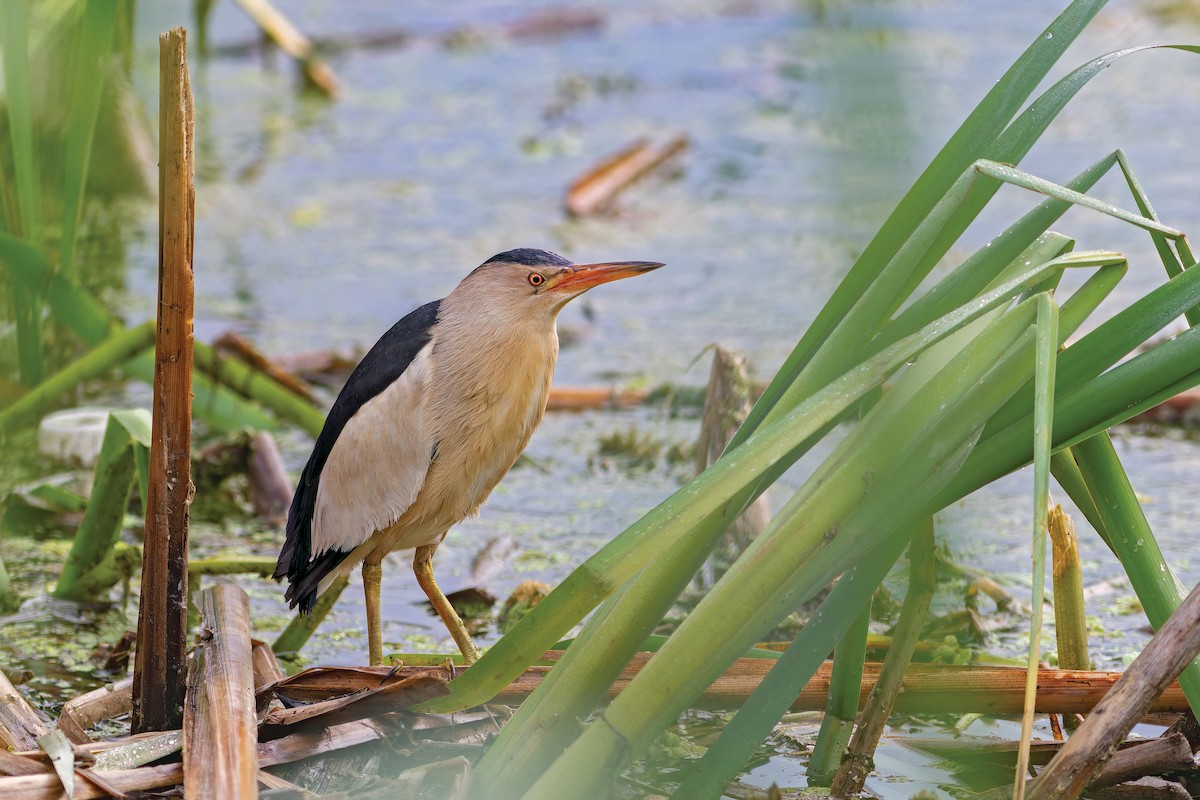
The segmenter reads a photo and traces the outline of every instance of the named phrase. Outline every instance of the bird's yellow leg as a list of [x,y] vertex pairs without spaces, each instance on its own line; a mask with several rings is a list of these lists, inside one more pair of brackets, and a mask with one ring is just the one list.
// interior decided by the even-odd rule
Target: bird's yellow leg
[[433,572],[432,559],[438,545],[429,545],[416,548],[413,567],[417,581],[454,639],[468,665],[479,659],[479,652],[475,646],[461,619],[436,583]]
[[372,562],[368,560],[363,563],[362,572],[367,620],[368,636],[369,664],[373,666],[382,664],[382,641],[380,600],[381,594],[382,566],[380,562]]

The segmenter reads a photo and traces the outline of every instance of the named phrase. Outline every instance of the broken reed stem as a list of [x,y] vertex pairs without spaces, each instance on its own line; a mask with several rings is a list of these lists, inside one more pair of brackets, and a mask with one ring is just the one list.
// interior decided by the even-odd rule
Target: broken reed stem
[[[700,433],[696,447],[696,472],[701,472],[713,464],[722,454],[751,410],[754,392],[742,357],[717,345],[710,345],[713,357],[705,398]],[[764,490],[728,527],[693,580],[693,588],[703,592],[711,587],[768,524],[771,516],[768,492]]]
[[1074,525],[1071,519],[1062,509],[1060,505],[1056,505],[1048,514],[1048,529],[1051,542],[1053,590],[1055,625],[1059,667],[1065,669],[1091,669],[1091,662],[1088,652],[1088,637],[1084,604],[1082,572]]
[[191,413],[193,356],[194,110],[186,57],[186,31],[181,27],[160,35],[159,292],[150,471],[134,682],[133,731],[168,730],[181,727],[184,692],[182,677],[186,668],[188,513],[192,488],[190,477]]
[[[1153,775],[1160,775],[1166,772],[1187,769],[1192,765],[1192,753],[1186,738],[1182,734],[1172,733],[1155,739],[1126,741],[1124,747],[1115,753],[1088,785],[1088,792]],[[991,790],[971,796],[970,800],[1012,800],[1013,786],[1002,786]],[[1015,762],[1016,746],[1015,742],[1013,753]]]
[[256,708],[252,648],[249,625],[249,600],[244,591],[233,584],[223,583],[201,592],[199,603],[202,625],[195,657],[188,675],[183,731],[184,793],[193,800],[231,800],[257,797],[256,780],[258,770]]
[[[321,730],[300,732],[256,745],[257,759],[260,766],[268,767],[340,750],[383,739],[400,731],[397,724],[385,718],[381,720],[369,719],[337,724]],[[183,765],[177,763],[155,766],[99,772],[109,785],[126,793],[179,785],[184,776]],[[62,800],[63,791],[60,779],[53,772],[4,778],[0,776],[0,796],[7,800]],[[86,780],[79,780],[72,800],[110,797],[110,793]]]
[[1200,585],[1198,585],[1161,627],[1139,655],[1037,779],[1030,784],[1029,800],[1073,800],[1082,792],[1113,754],[1116,748],[1159,694],[1200,652]]
[[3,672],[0,669],[0,750],[23,750],[34,749],[38,747],[37,739],[48,732],[48,728]]
[[[102,686],[62,704],[62,711],[59,717],[59,728],[73,727],[82,730],[87,730],[102,720],[106,720],[124,714],[133,707],[133,678],[125,678],[107,686]],[[76,742],[76,744],[86,744],[86,742]]]
[[900,693],[936,587],[936,565],[933,520],[929,517],[921,522],[909,547],[910,575],[908,588],[893,641],[850,743],[832,784],[830,796],[839,797],[856,796],[861,792],[867,776],[874,767],[873,755]]

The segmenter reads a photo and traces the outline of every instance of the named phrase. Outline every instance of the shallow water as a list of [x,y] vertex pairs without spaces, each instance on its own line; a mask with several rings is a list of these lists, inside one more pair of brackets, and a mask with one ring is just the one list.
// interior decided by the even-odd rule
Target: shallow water
[[[663,0],[604,4],[598,30],[555,37],[510,40],[496,31],[543,4],[310,2],[286,6],[301,29],[323,36],[397,28],[415,34],[403,48],[337,51],[330,60],[345,90],[335,103],[295,92],[291,66],[278,57],[273,70],[248,56],[191,57],[197,116],[196,334],[205,341],[234,328],[270,354],[366,346],[409,309],[448,292],[466,271],[496,252],[518,246],[546,247],[578,260],[654,259],[669,266],[649,276],[602,288],[565,310],[561,324],[580,338],[561,355],[557,380],[563,385],[702,384],[708,369],[691,362],[712,341],[746,355],[760,377],[771,375],[897,200],[974,103],[1048,21],[1058,4],[937,0],[910,3]],[[529,576],[553,582],[675,488],[681,472],[665,468],[629,472],[593,463],[601,434],[636,426],[671,442],[691,440],[697,423],[647,409],[549,416],[527,450],[532,463],[511,473],[478,518],[454,530],[438,554],[438,575],[447,591],[463,587],[474,552],[492,536],[513,535],[520,549],[489,587],[501,596]],[[1117,64],[1082,92],[1022,165],[1033,173],[1063,182],[1114,147],[1126,148],[1163,221],[1186,230],[1200,209],[1191,178],[1200,159],[1188,136],[1200,119],[1200,71],[1193,56],[1151,52]],[[1129,432],[1118,445],[1156,534],[1186,583],[1200,579],[1200,545],[1192,527],[1200,502],[1191,487],[1200,449],[1186,437],[1149,438]],[[1028,575],[1029,477],[1016,474],[947,511],[938,530],[958,558],[1002,575]],[[633,136],[685,132],[693,142],[677,176],[645,182],[609,218],[566,220],[560,200],[569,181]],[[1052,78],[1091,57],[1129,44],[1200,39],[1198,26],[1155,17],[1143,4],[1114,4],[1081,36]],[[1073,210],[1056,227],[1079,239],[1079,249],[1120,249],[1130,257],[1131,272],[1114,299],[1127,301],[1163,279],[1148,238],[1113,220]],[[403,562],[395,559],[384,574],[385,641],[399,649],[445,647],[440,625],[416,604],[420,596]],[[143,4],[139,9],[136,87],[154,119],[158,30],[191,22],[183,4]],[[147,208],[142,230],[131,237],[124,307],[131,323],[152,314],[157,263],[153,211]],[[307,654],[316,662],[363,661],[362,599],[354,584]],[[1141,618],[1116,615],[1106,605],[1091,608],[1117,636],[1096,643],[1102,666],[1115,666],[1142,641]],[[1008,187],[962,241],[979,247],[1036,198]],[[210,24],[213,48],[255,38],[235,4],[220,3]],[[1080,535],[1089,583],[1120,574],[1112,557],[1086,532]],[[248,581],[263,621],[284,613],[276,586]],[[311,442],[295,432],[281,439],[290,468],[299,471]],[[1122,182],[1109,177],[1094,193],[1131,207]],[[460,47],[446,48],[439,37],[468,24],[479,33]]]
[[[439,4],[308,4],[290,11],[302,28],[328,36],[399,27],[415,34],[408,47],[341,51],[330,59],[345,88],[337,103],[296,94],[287,64],[266,72],[254,57],[193,58],[198,119],[197,334],[206,339],[233,327],[271,353],[368,345],[401,314],[449,290],[468,269],[493,253],[514,246],[543,246],[580,260],[645,257],[669,263],[653,275],[603,288],[565,310],[561,325],[580,334],[580,345],[563,349],[557,379],[561,384],[703,383],[708,370],[690,363],[713,340],[744,354],[763,378],[771,374],[904,189],[989,85],[1049,19],[1046,3],[614,3],[597,9],[605,23],[598,30],[554,38],[510,40],[496,31],[535,8],[491,3]],[[640,424],[688,440],[691,427],[641,410],[551,417],[528,449],[539,470],[516,470],[477,519],[454,531],[439,554],[440,571],[452,588],[481,540],[511,532],[537,567],[526,574],[554,580],[671,490],[676,477],[658,471],[631,477],[586,468],[599,432]],[[1183,138],[1200,109],[1174,99],[1198,96],[1200,73],[1183,53],[1148,53],[1117,63],[1083,91],[1025,161],[1027,170],[1062,182],[1115,146],[1124,146],[1164,221],[1186,229],[1200,205],[1187,180],[1200,156]],[[559,209],[564,186],[598,158],[638,135],[682,131],[693,140],[679,175],[636,188],[612,217],[571,222]],[[1128,437],[1121,450],[1158,535],[1187,580],[1195,580],[1194,492],[1186,490],[1198,452],[1190,440]],[[1027,574],[1028,477],[1018,474],[948,512],[940,530],[962,557],[1000,573]],[[1051,78],[1095,55],[1130,44],[1195,39],[1198,29],[1125,4],[1106,9],[1071,49]],[[1084,247],[1121,249],[1133,265],[1117,297],[1126,301],[1163,278],[1147,236],[1110,219],[1073,211],[1058,224]],[[1007,187],[963,241],[978,247],[1036,198]],[[132,316],[149,314],[155,268],[152,236],[135,249],[129,276]],[[414,589],[398,563],[384,595],[393,636],[425,619],[410,607]],[[243,42],[254,34],[233,4],[219,4],[212,21],[212,45]],[[1093,537],[1083,536],[1084,555],[1096,580],[1116,575],[1116,566]],[[468,24],[481,33],[473,45],[448,50],[438,37]],[[180,21],[158,8],[147,8],[138,23],[149,32]],[[1121,181],[1106,178],[1095,194],[1130,206]],[[138,59],[147,102],[156,50]],[[287,456],[297,470],[305,457],[304,437],[291,437]],[[495,583],[501,593],[525,574],[506,574]],[[334,653],[347,656],[362,643],[347,639]]]

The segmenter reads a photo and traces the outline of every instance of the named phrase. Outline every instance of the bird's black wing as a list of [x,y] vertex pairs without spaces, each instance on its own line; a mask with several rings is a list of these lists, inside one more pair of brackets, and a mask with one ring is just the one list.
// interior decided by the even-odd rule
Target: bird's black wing
[[275,579],[289,578],[289,585],[285,595],[290,607],[300,606],[301,610],[308,612],[316,601],[318,586],[322,578],[336,569],[351,551],[330,549],[313,557],[311,530],[321,473],[342,430],[362,406],[388,388],[402,375],[419,353],[431,340],[441,301],[433,301],[413,311],[398,322],[380,338],[353,371],[332,407],[298,483],[289,512],[285,540],[274,574]]

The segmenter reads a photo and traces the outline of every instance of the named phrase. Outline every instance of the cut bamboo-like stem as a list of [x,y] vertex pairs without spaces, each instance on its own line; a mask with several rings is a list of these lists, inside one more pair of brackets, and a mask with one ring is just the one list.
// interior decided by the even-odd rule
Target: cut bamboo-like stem
[[248,341],[234,331],[227,331],[214,342],[212,350],[224,353],[228,353],[244,362],[248,366],[267,375],[302,398],[312,403],[315,399],[310,388],[306,383],[271,360],[261,353]]
[[1113,754],[1117,746],[1151,705],[1156,697],[1200,652],[1200,586],[1196,586],[1170,617],[1052,761],[1029,789],[1029,800],[1072,800],[1082,792]]
[[128,429],[116,413],[110,413],[106,425],[101,449],[94,473],[93,489],[83,517],[53,592],[55,597],[79,601],[94,599],[119,581],[120,573],[115,567],[115,552],[129,500],[129,495],[136,478],[136,461],[135,444]]
[[270,409],[281,417],[296,423],[314,437],[318,435],[324,423],[324,415],[310,402],[298,396],[269,376],[248,366],[236,359],[222,357],[204,343],[196,343],[194,356],[197,369],[213,377],[215,383],[230,386],[239,393],[255,400]]
[[178,27],[160,36],[160,76],[159,297],[150,471],[134,683],[133,728],[135,732],[180,728],[184,693],[182,677],[186,668],[188,507],[191,499],[190,461],[193,348],[194,110],[186,57],[186,32]]
[[1084,603],[1082,571],[1074,524],[1060,505],[1056,505],[1048,514],[1048,530],[1051,543],[1055,630],[1057,643],[1059,667],[1065,669],[1090,669],[1091,663],[1088,652],[1088,637]]
[[155,336],[155,324],[148,320],[143,324],[131,329],[118,331],[78,359],[27,392],[0,414],[0,432],[7,432],[23,422],[34,419],[81,382],[100,376],[110,369],[152,346]]
[[185,793],[194,800],[219,800],[256,797],[258,768],[253,658],[249,626],[249,601],[244,591],[232,584],[217,584],[201,593],[199,605],[202,621],[199,645],[189,673],[183,732],[183,760]]
[[0,749],[13,750],[23,750],[34,749],[38,747],[37,739],[48,732],[47,726],[9,680],[2,670],[0,670]]
[[861,792],[867,776],[874,766],[873,756],[901,689],[916,644],[919,639],[936,585],[936,564],[932,517],[921,522],[909,548],[910,572],[909,585],[892,645],[889,649],[878,680],[872,690],[844,758],[832,783],[831,795],[835,797],[855,796]]

